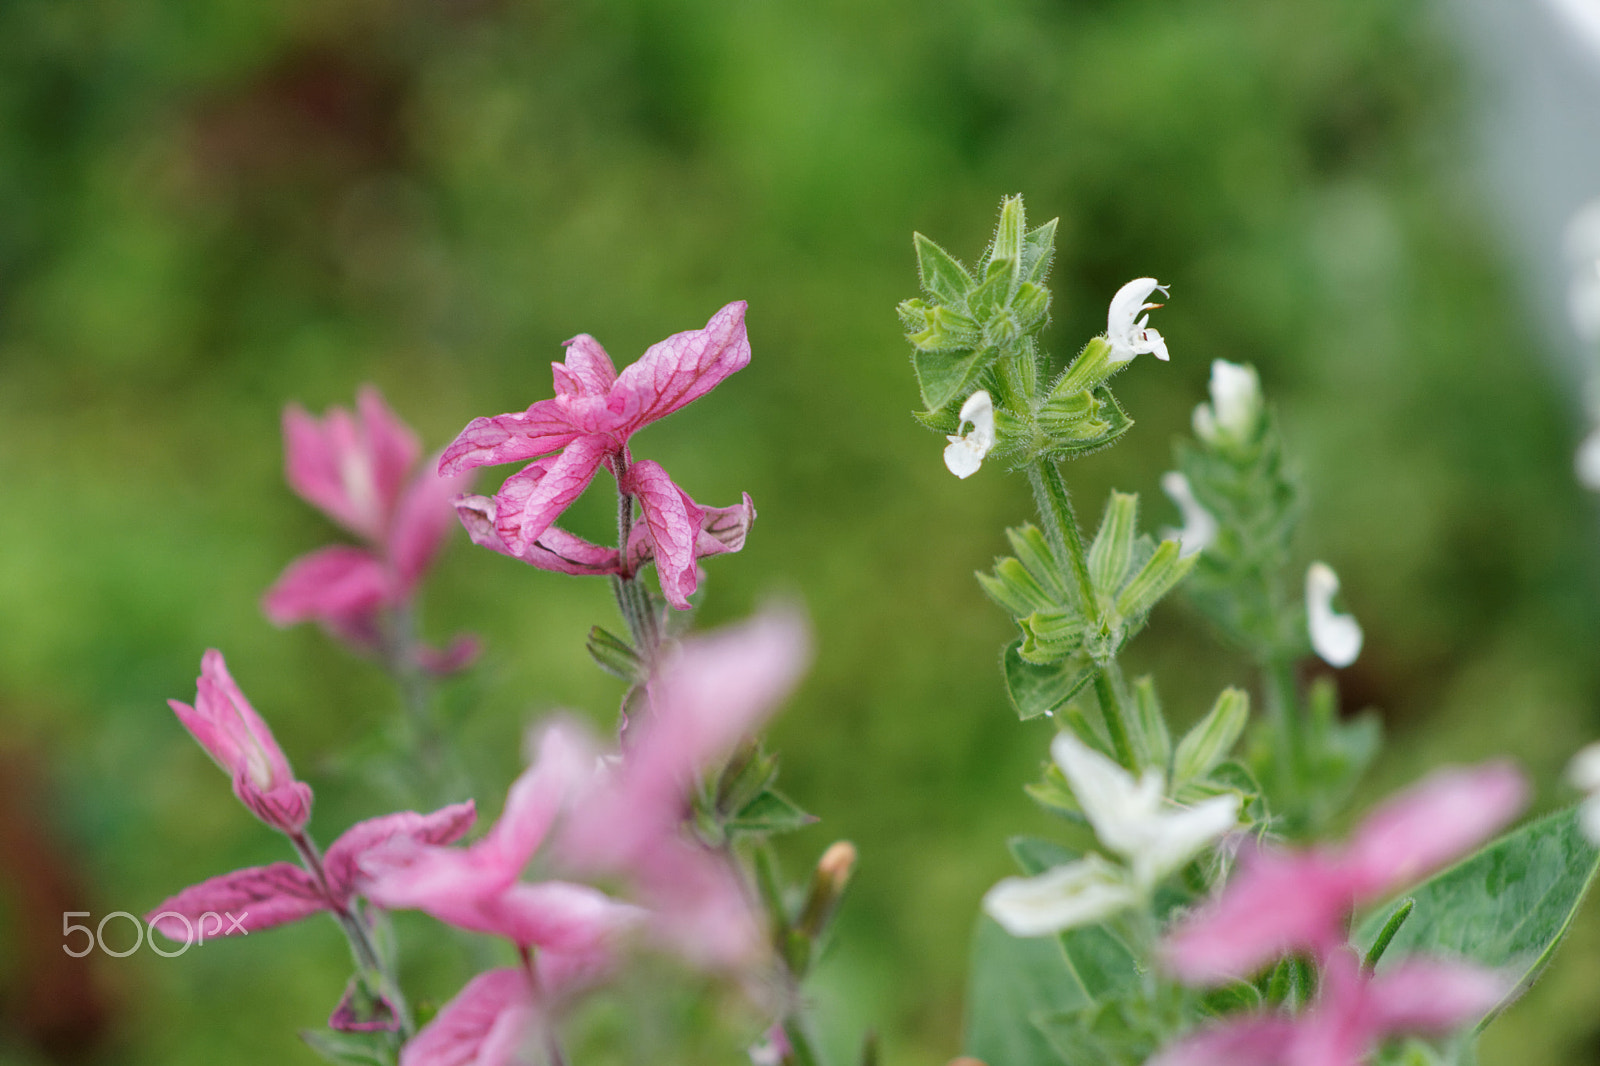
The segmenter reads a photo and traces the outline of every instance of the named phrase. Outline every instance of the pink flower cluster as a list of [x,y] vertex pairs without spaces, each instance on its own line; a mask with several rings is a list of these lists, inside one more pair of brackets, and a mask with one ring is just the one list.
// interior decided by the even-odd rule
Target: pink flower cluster
[[[336,406],[320,421],[295,404],[284,411],[285,466],[289,484],[299,495],[364,542],[364,546],[332,545],[294,560],[264,596],[263,607],[270,620],[281,627],[313,619],[361,652],[379,652],[385,639],[383,612],[407,608],[451,529],[454,498],[467,487],[467,477],[434,475],[434,461],[423,461],[419,438],[390,410],[375,387],[365,386],[358,393],[356,414]],[[476,641],[462,636],[443,652],[423,647],[412,649],[419,666],[442,673],[465,665],[476,653]]]
[[1152,1061],[1161,1066],[1356,1066],[1387,1036],[1405,1033],[1444,1034],[1491,1009],[1509,990],[1499,974],[1461,963],[1407,959],[1375,975],[1364,973],[1345,943],[1348,918],[1358,906],[1378,902],[1474,849],[1514,817],[1526,801],[1527,787],[1519,772],[1505,763],[1490,763],[1475,768],[1439,772],[1379,808],[1363,821],[1348,844],[1298,853],[1258,850],[1244,856],[1241,870],[1214,903],[1182,924],[1166,941],[1166,964],[1183,980],[1204,984],[1246,978],[1288,953],[1306,953],[1318,962],[1322,974],[1319,998],[1312,1008],[1296,1018],[1260,1015],[1232,1021],[1179,1043]]
[[[632,434],[701,397],[750,361],[750,349],[744,322],[746,304],[740,300],[723,307],[701,329],[676,334],[656,344],[619,374],[602,346],[587,333],[568,341],[565,362],[552,364],[556,395],[519,412],[474,419],[445,450],[438,466],[442,476],[453,476],[480,466],[533,460],[505,481],[495,497],[466,496],[456,506],[474,542],[543,569],[574,574],[633,574],[646,560],[654,560],[664,597],[682,610],[698,585],[698,559],[740,549],[756,513],[748,495],[734,507],[710,508],[697,504],[652,460],[633,461],[628,445]],[[556,520],[584,491],[602,466],[612,473],[623,496],[637,500],[643,521],[631,528],[626,545],[604,548],[553,525]]]

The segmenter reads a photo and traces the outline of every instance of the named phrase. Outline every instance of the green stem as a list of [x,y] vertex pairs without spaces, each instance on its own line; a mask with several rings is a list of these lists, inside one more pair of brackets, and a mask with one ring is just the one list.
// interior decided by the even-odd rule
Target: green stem
[[346,936],[363,983],[391,1006],[398,1022],[401,1041],[409,1040],[415,1032],[415,1023],[408,1003],[396,979],[382,958],[362,917],[347,903],[339,903],[331,888],[319,849],[302,829],[288,836],[307,871],[312,875],[330,906],[330,910]]
[[1126,712],[1118,691],[1115,663],[1109,666],[1097,668],[1094,680],[1096,695],[1100,703],[1104,722],[1119,761],[1129,769],[1137,769],[1138,764],[1125,718]]
[[804,1031],[797,1014],[791,1013],[782,1023],[783,1032],[789,1044],[790,1052],[784,1058],[784,1066],[819,1066],[820,1058],[811,1043],[809,1035]]
[[1301,716],[1292,660],[1278,654],[1267,660],[1263,665],[1268,691],[1270,711],[1274,722],[1276,739],[1275,752],[1280,791],[1287,797],[1298,791],[1302,758]]

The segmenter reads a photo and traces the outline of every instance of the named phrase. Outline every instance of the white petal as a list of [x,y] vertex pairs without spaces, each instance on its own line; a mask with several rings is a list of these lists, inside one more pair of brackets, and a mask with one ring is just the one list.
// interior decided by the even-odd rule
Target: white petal
[[1099,856],[1092,854],[1081,860],[1058,867],[1032,878],[1012,877],[998,883],[984,896],[983,909],[1014,937],[1042,936],[1100,921],[1136,904],[1140,897],[1120,870]]
[[1363,635],[1361,627],[1351,615],[1333,612],[1332,600],[1339,588],[1339,580],[1331,568],[1316,561],[1308,568],[1305,590],[1309,634],[1313,648],[1324,661],[1337,668],[1346,667],[1355,661],[1362,647]]
[[1177,534],[1181,544],[1181,555],[1186,556],[1202,551],[1214,542],[1219,530],[1217,520],[1195,498],[1190,483],[1182,473],[1170,470],[1162,476],[1160,484],[1163,491],[1178,507],[1183,518],[1184,528]]
[[1567,779],[1575,788],[1588,793],[1600,793],[1600,741],[1586,746],[1575,755],[1568,767]]
[[1590,489],[1600,490],[1600,427],[1587,436],[1578,448],[1575,459],[1576,475],[1581,484]]
[[980,434],[992,441],[994,436],[994,416],[991,395],[985,390],[977,390],[965,401],[958,416],[962,422],[971,422],[974,427],[974,433]]
[[965,479],[978,471],[987,450],[978,446],[966,438],[952,436],[943,454],[945,464],[952,474],[961,479]]
[[1131,857],[1148,835],[1144,823],[1158,814],[1163,792],[1163,781],[1158,771],[1149,771],[1137,782],[1128,771],[1102,754],[1090,748],[1071,734],[1063,732],[1052,743],[1052,756],[1064,773],[1073,792],[1100,841],[1109,849]]
[[1167,293],[1167,288],[1152,278],[1138,278],[1123,285],[1112,298],[1108,310],[1106,337],[1112,349],[1111,363],[1123,363],[1142,353],[1153,352],[1162,360],[1169,359],[1164,342],[1157,331],[1145,328],[1145,321],[1140,319],[1142,312],[1160,305],[1146,303],[1148,297],[1157,290]]
[[1213,361],[1209,385],[1216,425],[1225,432],[1237,437],[1247,436],[1254,430],[1262,402],[1258,375],[1253,367],[1218,359]]
[[1137,854],[1131,856],[1137,883],[1147,891],[1168,874],[1182,867],[1198,854],[1236,826],[1240,797],[1234,793],[1211,798],[1189,808],[1160,812],[1151,827],[1154,831]]

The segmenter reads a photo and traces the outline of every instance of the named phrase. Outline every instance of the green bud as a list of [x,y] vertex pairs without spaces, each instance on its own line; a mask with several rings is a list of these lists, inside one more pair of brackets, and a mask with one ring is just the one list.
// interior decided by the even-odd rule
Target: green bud
[[1025,212],[1022,196],[1006,196],[1002,201],[1000,213],[995,234],[990,246],[986,260],[991,263],[996,260],[1005,259],[1020,261],[1024,250]]
[[1249,720],[1249,696],[1244,691],[1230,686],[1220,694],[1212,709],[1186,733],[1179,743],[1174,761],[1173,778],[1175,785],[1205,776],[1228,756]]
[[936,306],[923,313],[924,327],[915,333],[908,333],[908,339],[917,348],[924,351],[970,351],[983,345],[983,332],[976,321],[961,312],[945,306]]
[[586,644],[588,652],[601,669],[622,680],[632,683],[640,683],[647,673],[642,659],[638,653],[629,643],[598,626],[593,626],[590,631]]
[[1052,393],[1071,393],[1093,388],[1106,380],[1121,365],[1111,363],[1112,348],[1104,337],[1095,337],[1088,342],[1052,389]]

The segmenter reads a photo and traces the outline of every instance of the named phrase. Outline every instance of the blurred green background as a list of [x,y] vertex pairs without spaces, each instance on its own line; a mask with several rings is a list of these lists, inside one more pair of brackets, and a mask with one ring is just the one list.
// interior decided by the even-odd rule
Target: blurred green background
[[[1158,321],[1174,360],[1141,360],[1118,382],[1137,429],[1068,473],[1090,520],[1112,484],[1144,494],[1148,526],[1178,519],[1155,487],[1215,357],[1257,363],[1310,487],[1302,551],[1337,567],[1368,649],[1340,678],[1348,708],[1382,707],[1393,742],[1368,783],[1367,802],[1438,763],[1509,751],[1538,779],[1541,806],[1567,801],[1560,767],[1600,726],[1600,557],[1595,508],[1570,477],[1579,415],[1518,298],[1471,165],[1462,67],[1426,5],[1410,0],[901,0],[538,2],[515,0],[8,0],[0,6],[0,1018],[0,1062],[311,1063],[294,1030],[321,1025],[342,986],[346,952],[331,922],[311,922],[186,954],[63,959],[59,912],[143,911],[186,884],[241,864],[289,857],[242,809],[163,702],[191,698],[201,650],[216,645],[317,794],[318,836],[393,807],[364,756],[397,709],[383,677],[308,628],[277,632],[259,614],[258,597],[289,559],[338,535],[283,484],[278,419],[287,400],[321,411],[371,380],[435,448],[470,420],[546,397],[562,339],[589,331],[622,363],[733,299],[748,299],[753,363],[710,396],[634,440],[702,503],[753,495],[761,514],[745,553],[712,561],[703,625],[739,618],[772,593],[803,598],[818,632],[816,668],[773,732],[789,792],[823,818],[784,852],[796,875],[832,838],[853,838],[863,855],[834,950],[811,992],[839,1053],[876,1025],[889,1064],[938,1064],[958,1051],[966,944],[980,893],[1008,869],[1006,835],[1051,828],[1017,788],[1044,757],[1048,726],[1018,724],[1004,702],[996,664],[1008,625],[971,579],[1031,510],[1024,482],[991,465],[965,483],[945,473],[938,440],[911,421],[917,393],[893,305],[916,291],[910,232],[921,229],[970,262],[985,244],[1001,194],[1023,192],[1035,221],[1061,216],[1050,341],[1059,357],[1102,329],[1107,298],[1126,279],[1153,274],[1174,287]],[[587,626],[614,619],[606,584],[535,572],[457,538],[428,592],[429,633],[473,629],[488,643],[481,669],[444,693],[488,813],[498,810],[526,723],[559,706],[608,722],[620,689],[582,654]],[[1485,1062],[1600,1062],[1600,920],[1588,913],[1543,985],[1489,1032]],[[1131,653],[1181,717],[1195,716],[1243,669],[1177,602],[1164,607]],[[637,1030],[669,1024],[609,1007],[583,1022],[592,1061],[740,1062],[737,1042],[645,1054]],[[412,979],[431,997],[453,995],[469,962],[443,941],[413,954]],[[612,505],[598,493],[575,508],[573,526],[603,534]],[[753,1038],[760,1022],[736,1012],[729,1039]]]

